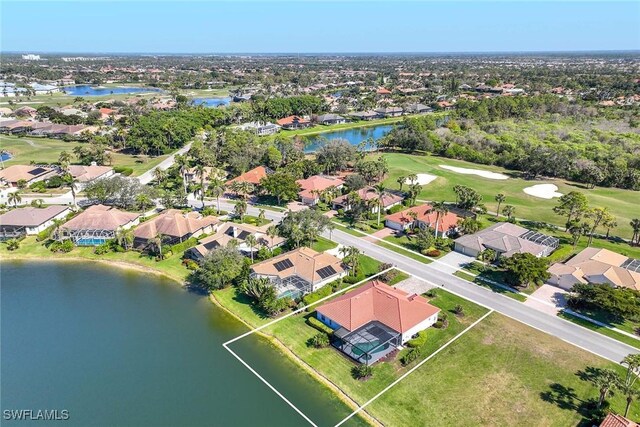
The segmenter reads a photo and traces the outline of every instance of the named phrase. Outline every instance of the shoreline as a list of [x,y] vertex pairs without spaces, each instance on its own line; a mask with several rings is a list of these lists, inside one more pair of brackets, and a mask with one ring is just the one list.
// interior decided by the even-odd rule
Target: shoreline
[[[298,356],[275,336],[258,331],[255,334],[266,340],[286,357],[301,368],[317,381],[328,388],[339,400],[355,411],[360,405],[339,387],[328,379],[319,373]],[[221,304],[217,299],[214,294],[210,293],[209,299],[213,304],[224,311],[252,330],[256,328],[226,307]],[[371,425],[379,427],[385,426],[365,410],[358,412],[363,419]]]
[[[7,256],[4,252],[0,257],[0,262],[9,261],[17,261],[38,262],[42,263],[51,262],[79,262],[92,261],[100,264],[114,266],[121,269],[132,270],[141,273],[149,273],[162,276],[175,282],[185,289],[187,284],[184,280],[180,280],[172,276],[161,270],[129,262],[124,261],[97,259],[77,256],[57,256],[53,254],[51,258],[45,259],[41,257],[31,256],[26,256],[22,254]],[[354,411],[360,406],[336,385],[320,374],[295,354],[279,340],[275,337],[258,331],[256,334],[267,341],[285,356],[322,385],[328,388],[333,395]],[[209,301],[218,308],[231,315],[234,319],[251,329],[255,328],[238,315],[222,305],[211,292],[208,296]],[[382,423],[369,414],[366,410],[362,410],[359,414],[370,425],[382,427]]]

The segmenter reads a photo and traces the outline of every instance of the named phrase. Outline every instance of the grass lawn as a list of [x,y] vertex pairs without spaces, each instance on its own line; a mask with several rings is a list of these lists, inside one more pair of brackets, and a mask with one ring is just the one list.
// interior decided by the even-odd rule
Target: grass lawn
[[[613,188],[604,188],[586,189],[583,185],[563,180],[535,181],[528,181],[517,177],[518,173],[498,167],[478,164],[426,155],[413,155],[397,153],[388,153],[384,155],[388,162],[390,172],[384,183],[389,188],[398,188],[397,177],[401,175],[405,176],[411,173],[426,173],[438,176],[436,180],[424,186],[419,199],[454,201],[453,185],[465,185],[473,188],[483,195],[485,204],[490,211],[495,211],[497,204],[493,198],[500,192],[506,195],[507,200],[503,205],[509,204],[516,206],[516,217],[560,225],[564,225],[564,219],[554,213],[552,209],[557,203],[557,199],[546,200],[527,195],[522,191],[525,187],[546,182],[551,182],[559,187],[559,192],[565,194],[571,191],[580,191],[586,195],[592,207],[608,207],[617,220],[618,226],[612,233],[630,239],[632,232],[629,223],[631,219],[638,216],[637,206],[640,206],[640,192]],[[465,175],[446,170],[437,165],[442,165],[479,169],[503,173],[516,177],[505,180],[492,180],[473,175]]]
[[97,260],[126,263],[145,269],[151,269],[156,270],[181,283],[184,283],[190,272],[187,268],[182,265],[182,254],[174,254],[167,258],[161,261],[157,261],[152,257],[146,255],[135,251],[131,251],[119,253],[112,252],[101,255],[95,255],[93,247],[77,247],[68,253],[53,253],[40,242],[35,241],[35,236],[31,236],[26,238],[20,242],[20,248],[14,251],[8,251],[5,244],[0,244],[0,259],[22,258],[35,259],[68,259],[79,258],[91,260]]
[[[368,409],[373,416],[384,421],[386,425],[470,426],[475,425],[518,426],[528,425],[551,426],[564,426],[577,425],[582,421],[583,403],[587,400],[598,396],[598,390],[575,374],[589,367],[614,368],[623,373],[621,367],[548,335],[498,314],[493,313],[467,333],[371,404]],[[609,399],[612,410],[619,413],[624,411],[624,398],[617,395]],[[629,416],[633,419],[639,419],[638,403],[633,403]]]
[[337,243],[334,242],[328,239],[321,237],[319,237],[317,241],[311,246],[312,248],[313,249],[319,252],[323,252],[334,248],[338,246]]
[[[13,158],[3,163],[7,166],[15,164],[46,163],[53,163],[58,161],[59,155],[62,151],[72,152],[75,147],[83,145],[81,142],[75,142],[46,138],[22,137],[7,135],[0,135],[0,149],[5,150],[11,153]],[[168,155],[155,157],[132,155],[114,152],[112,154],[113,162],[112,166],[119,166],[133,168],[133,176],[137,176],[155,166],[165,159]]]
[[605,327],[603,327],[565,312],[562,311],[557,315],[562,318],[570,321],[579,325],[595,331],[632,346],[640,349],[640,340],[636,339],[630,337]]
[[458,271],[453,273],[454,275],[463,279],[484,287],[490,289],[495,292],[509,297],[518,301],[522,302],[526,301],[527,297],[518,293],[479,279],[478,277],[474,276],[463,271]]

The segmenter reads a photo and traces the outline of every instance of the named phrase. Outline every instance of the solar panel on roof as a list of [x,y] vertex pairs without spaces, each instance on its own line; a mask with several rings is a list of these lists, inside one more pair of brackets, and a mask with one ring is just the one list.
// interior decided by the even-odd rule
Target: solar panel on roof
[[331,266],[327,266],[317,270],[318,275],[323,279],[324,279],[333,275],[336,274],[336,270]]
[[41,174],[47,171],[46,170],[46,169],[39,167],[34,169],[33,169],[28,172],[31,175],[36,176]]
[[290,259],[284,259],[284,260],[276,262],[274,266],[278,272],[285,270],[285,269],[293,267],[293,264]]

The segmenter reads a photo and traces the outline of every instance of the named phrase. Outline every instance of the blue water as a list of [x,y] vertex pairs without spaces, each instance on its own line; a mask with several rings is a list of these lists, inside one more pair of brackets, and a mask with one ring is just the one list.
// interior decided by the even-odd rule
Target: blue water
[[0,155],[0,161],[6,161],[12,158],[11,154],[7,152],[1,152]]
[[[395,125],[378,125],[369,127],[344,130],[332,131],[325,132],[321,134],[312,136],[308,138],[308,143],[305,147],[305,152],[313,152],[318,149],[324,138],[328,140],[335,139],[347,139],[351,145],[357,145],[370,138],[377,140],[386,135]],[[366,149],[374,148],[367,144]]]
[[91,238],[88,238],[84,239],[79,239],[76,243],[76,245],[81,246],[97,246],[102,244],[106,242],[108,239]]
[[201,105],[207,107],[213,107],[224,106],[228,105],[232,101],[230,97],[217,98],[194,98],[191,102],[195,105]]
[[76,96],[101,96],[117,94],[149,93],[150,92],[161,92],[162,90],[158,88],[150,87],[93,87],[89,85],[76,85],[76,86],[63,87],[64,92],[69,95]]

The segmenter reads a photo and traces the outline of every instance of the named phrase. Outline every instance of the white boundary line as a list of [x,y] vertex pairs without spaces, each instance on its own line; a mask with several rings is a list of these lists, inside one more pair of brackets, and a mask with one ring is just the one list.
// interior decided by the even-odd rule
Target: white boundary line
[[[277,395],[300,415],[310,424],[315,427],[319,427],[298,408],[263,377],[236,353],[228,346],[239,340],[255,333],[289,317],[299,313],[330,298],[348,291],[369,281],[382,274],[394,269],[402,272],[410,276],[430,284],[432,283],[420,278],[397,267],[391,267],[367,278],[318,300],[311,304],[291,312],[286,315],[269,322],[256,328],[250,330],[222,344],[224,348],[228,351]],[[481,304],[478,304],[489,310],[483,316],[443,345],[430,355],[382,390],[378,394],[362,405],[333,427],[337,427],[343,424],[361,411],[384,393],[396,385],[402,380],[463,335],[494,311],[494,310]],[[445,289],[447,291],[466,300],[467,299],[455,293]],[[436,288],[441,286],[434,285]]]
[[333,427],[339,427],[362,410],[367,406],[401,381],[443,350],[483,320],[494,311],[490,310],[477,320],[453,338],[440,347],[434,352],[389,385],[382,390],[352,413]]

